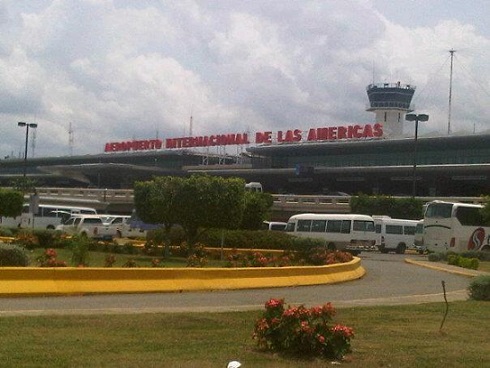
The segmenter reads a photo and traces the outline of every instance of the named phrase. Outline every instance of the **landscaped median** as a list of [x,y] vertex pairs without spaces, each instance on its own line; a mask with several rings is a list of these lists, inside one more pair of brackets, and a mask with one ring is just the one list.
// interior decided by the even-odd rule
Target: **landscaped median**
[[344,282],[361,278],[366,272],[362,266],[360,258],[356,257],[350,262],[323,266],[258,267],[236,268],[70,268],[60,267],[52,268],[30,267],[8,267],[0,268],[0,296],[24,295],[88,294],[101,293],[177,292],[184,291],[260,288],[301,286]]

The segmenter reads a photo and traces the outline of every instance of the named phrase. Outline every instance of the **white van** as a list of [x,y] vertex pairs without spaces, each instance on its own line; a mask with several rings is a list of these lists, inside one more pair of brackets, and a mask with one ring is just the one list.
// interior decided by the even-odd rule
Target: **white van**
[[262,230],[279,231],[284,231],[286,230],[287,224],[286,222],[268,221],[263,221],[262,226]]
[[261,192],[263,191],[262,184],[259,182],[250,182],[245,184],[245,189],[248,191],[257,192]]
[[374,249],[376,236],[373,218],[367,215],[355,214],[299,214],[291,217],[288,221],[286,231],[295,236],[318,239],[322,240],[327,248],[331,250],[336,250],[347,251],[355,255],[359,254],[362,250],[370,250]]
[[377,236],[376,245],[381,253],[386,253],[393,251],[398,254],[404,254],[407,249],[413,247],[417,223],[417,220],[399,219],[394,219],[388,216],[373,216]]
[[39,204],[37,213],[35,214],[29,212],[29,205],[25,203],[21,217],[20,228],[54,229],[73,215],[78,214],[96,215],[97,211],[93,208],[62,205]]

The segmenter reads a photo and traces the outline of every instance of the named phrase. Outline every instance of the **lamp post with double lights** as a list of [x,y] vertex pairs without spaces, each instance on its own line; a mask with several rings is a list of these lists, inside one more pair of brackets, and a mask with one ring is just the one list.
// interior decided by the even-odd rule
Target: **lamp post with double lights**
[[29,132],[29,128],[37,128],[37,124],[35,123],[18,122],[18,126],[21,127],[26,127],[25,149],[24,156],[24,166],[23,175],[24,179],[26,177],[27,161],[28,146]]
[[429,120],[429,115],[425,114],[406,114],[405,119],[408,121],[415,121],[415,130],[414,145],[413,158],[412,181],[412,197],[416,197],[416,177],[417,157],[417,149],[418,129],[418,125],[419,121],[424,122]]

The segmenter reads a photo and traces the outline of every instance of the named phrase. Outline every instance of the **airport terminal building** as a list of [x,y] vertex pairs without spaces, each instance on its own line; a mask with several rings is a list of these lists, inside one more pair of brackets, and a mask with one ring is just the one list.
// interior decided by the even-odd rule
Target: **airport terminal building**
[[[478,134],[462,136],[450,135],[435,137],[402,137],[402,125],[407,113],[411,113],[410,104],[415,88],[410,85],[394,84],[368,85],[367,92],[370,104],[368,110],[376,114],[375,123],[362,125],[356,124],[271,132],[241,133],[179,138],[138,140],[105,143],[104,153],[92,155],[0,160],[0,185],[9,186],[14,179],[24,175],[35,180],[39,186],[119,188],[131,188],[135,181],[147,180],[160,175],[188,176],[197,173],[242,178],[247,181],[260,181],[267,193],[330,194],[335,192],[398,195],[439,196],[479,196],[490,191],[490,134]],[[242,150],[235,155],[211,153],[227,146],[234,146]]]

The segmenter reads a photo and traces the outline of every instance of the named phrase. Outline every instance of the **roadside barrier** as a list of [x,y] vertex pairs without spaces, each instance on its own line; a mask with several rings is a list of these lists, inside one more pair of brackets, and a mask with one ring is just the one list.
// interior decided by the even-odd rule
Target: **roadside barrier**
[[337,283],[358,279],[364,276],[366,272],[362,266],[360,258],[355,257],[351,262],[324,266],[305,266],[246,268],[72,268],[8,267],[0,268],[0,296],[29,295],[86,294],[111,293],[175,292],[205,290],[242,289],[300,286]]

